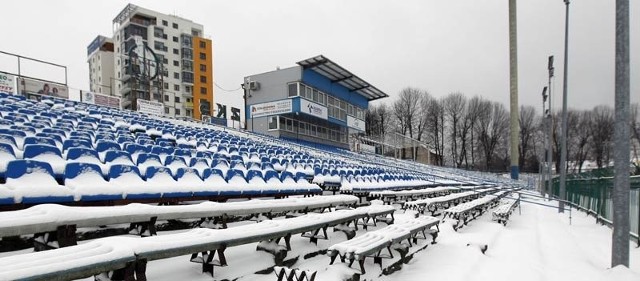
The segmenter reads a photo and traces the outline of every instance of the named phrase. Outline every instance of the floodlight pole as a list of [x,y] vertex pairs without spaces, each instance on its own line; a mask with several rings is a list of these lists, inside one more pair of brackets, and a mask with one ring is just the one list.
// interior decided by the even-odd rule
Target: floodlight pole
[[560,171],[559,194],[560,198],[558,212],[564,213],[564,202],[566,195],[566,173],[567,143],[567,114],[568,116],[567,110],[568,68],[568,43],[569,21],[569,8],[570,0],[564,0],[566,8],[565,21],[564,56],[563,77],[563,95],[562,118],[562,130],[560,142],[561,142],[561,151],[559,167]]
[[630,130],[629,126],[630,100],[630,75],[629,26],[629,0],[616,0],[616,16],[615,73],[615,114],[614,137],[614,186],[612,194],[613,206],[613,225],[611,267],[619,265],[629,267],[629,244],[630,222],[629,216],[630,188]]
[[509,0],[509,28],[510,72],[510,150],[511,178],[517,180],[519,176],[519,129],[518,86],[517,51],[517,17],[516,0]]

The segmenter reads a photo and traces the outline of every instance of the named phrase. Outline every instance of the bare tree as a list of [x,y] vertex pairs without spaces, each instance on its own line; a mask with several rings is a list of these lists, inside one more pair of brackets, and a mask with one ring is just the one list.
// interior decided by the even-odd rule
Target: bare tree
[[493,103],[490,101],[485,100],[481,102],[478,119],[478,132],[479,142],[484,154],[485,170],[489,170],[492,166],[492,161],[495,155],[496,149],[507,135],[509,128],[509,115],[504,105],[497,102]]
[[427,131],[427,138],[428,142],[432,144],[435,151],[438,156],[437,161],[439,165],[443,165],[444,161],[443,157],[444,153],[444,110],[441,101],[434,98],[432,98],[422,104],[427,107],[424,111],[429,113],[426,117],[425,123]]
[[524,171],[526,168],[526,160],[530,152],[530,148],[532,144],[535,133],[537,129],[535,108],[532,106],[521,106],[519,114],[520,137],[519,154],[519,162],[520,169]]
[[399,122],[400,127],[400,131],[402,135],[407,135],[408,132],[409,137],[413,138],[414,132],[414,123],[416,120],[420,110],[420,100],[423,92],[419,89],[408,87],[401,90],[399,97],[393,104],[393,108],[396,118]]
[[[480,115],[482,102],[483,100],[480,96],[475,96],[469,100],[467,109],[467,113],[466,115],[469,123],[470,129],[469,131],[470,135],[470,145],[471,167],[475,168],[475,162],[476,156],[475,158],[477,147],[477,135],[475,132],[477,126],[478,120],[478,116]],[[467,161],[467,168],[469,168],[469,165]]]
[[365,117],[366,129],[366,134],[369,136],[379,137],[382,138],[389,132],[392,118],[392,114],[387,105],[383,103],[378,105],[374,105],[370,106],[366,113]]
[[577,172],[580,173],[582,172],[582,167],[587,158],[589,154],[589,143],[591,135],[589,129],[587,129],[591,127],[592,117],[591,118],[592,112],[590,111],[580,111],[576,113],[577,116],[575,122],[569,122],[568,127],[569,135],[572,136],[572,150],[574,151],[573,158],[575,162],[575,170],[577,167]]
[[611,149],[611,143],[613,134],[614,116],[611,107],[601,105],[594,108],[592,112],[589,130],[591,135],[591,144],[592,152],[597,164],[598,168],[604,167],[604,164],[609,162],[609,157]]
[[456,167],[460,166],[464,158],[458,156],[463,154],[459,151],[462,141],[459,136],[461,127],[460,123],[462,123],[466,108],[466,97],[460,92],[450,93],[445,99],[444,97],[443,104],[445,116],[449,122],[449,135],[451,155],[452,161]]

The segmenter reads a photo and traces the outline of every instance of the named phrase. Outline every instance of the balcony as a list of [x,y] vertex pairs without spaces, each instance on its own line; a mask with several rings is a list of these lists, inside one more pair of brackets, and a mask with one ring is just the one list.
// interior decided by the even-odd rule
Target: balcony
[[193,102],[184,102],[184,107],[187,108],[193,108]]

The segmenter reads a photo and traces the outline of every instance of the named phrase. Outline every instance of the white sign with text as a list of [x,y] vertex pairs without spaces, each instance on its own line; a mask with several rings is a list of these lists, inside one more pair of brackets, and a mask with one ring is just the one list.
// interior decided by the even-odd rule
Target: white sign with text
[[307,100],[302,98],[300,98],[300,111],[303,113],[310,115],[327,120],[328,118],[328,111],[327,107],[321,105]]

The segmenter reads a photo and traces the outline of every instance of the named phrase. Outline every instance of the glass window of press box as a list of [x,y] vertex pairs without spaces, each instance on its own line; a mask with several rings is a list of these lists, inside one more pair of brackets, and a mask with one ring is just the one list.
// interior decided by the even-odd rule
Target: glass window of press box
[[365,116],[365,110],[361,108],[348,103],[345,101],[327,94],[314,88],[299,82],[288,83],[288,96],[291,97],[299,96],[308,100],[327,106],[328,110],[328,116],[339,120],[346,121],[348,115],[352,116],[359,119],[364,120]]

